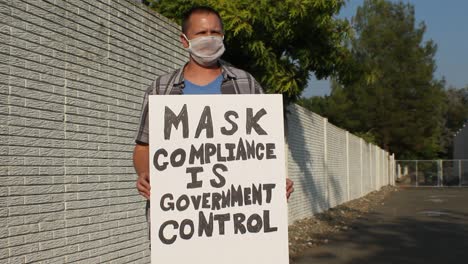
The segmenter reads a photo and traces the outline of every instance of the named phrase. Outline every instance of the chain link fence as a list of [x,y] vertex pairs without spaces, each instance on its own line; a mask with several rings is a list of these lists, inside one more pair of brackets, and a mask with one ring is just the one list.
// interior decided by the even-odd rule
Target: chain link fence
[[452,186],[468,186],[468,159],[462,159],[460,160],[396,160],[396,166],[397,184],[400,186],[412,186],[416,187],[423,186],[435,187]]

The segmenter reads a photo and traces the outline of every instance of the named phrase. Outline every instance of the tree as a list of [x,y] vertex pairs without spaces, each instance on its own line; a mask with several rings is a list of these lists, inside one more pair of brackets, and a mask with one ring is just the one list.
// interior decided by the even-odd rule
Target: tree
[[353,43],[353,52],[361,65],[365,65],[367,76],[359,85],[369,97],[363,103],[368,105],[367,109],[374,109],[366,121],[375,129],[377,138],[384,148],[388,149],[398,154],[400,158],[435,158],[441,149],[440,138],[443,126],[443,114],[445,110],[443,86],[445,81],[436,80],[433,75],[436,68],[434,57],[437,48],[434,42],[430,40],[423,44],[423,38],[426,28],[424,23],[415,24],[414,8],[412,5],[381,0],[366,0],[358,10],[353,22],[358,37]]
[[330,120],[335,120],[336,124],[375,141],[386,150],[397,154],[397,158],[435,158],[442,149],[440,140],[443,128],[443,115],[445,111],[444,81],[434,79],[433,74],[436,68],[434,58],[436,51],[436,46],[432,40],[423,43],[423,38],[426,28],[424,24],[415,25],[414,6],[400,2],[396,3],[386,0],[365,0],[351,21],[355,36],[351,41],[350,47],[357,73],[355,81],[344,85],[339,89],[332,89],[332,93],[327,99],[325,113]]
[[399,158],[434,158],[441,149],[439,141],[443,125],[444,99],[443,88],[445,82],[436,80],[433,76],[436,66],[434,58],[437,48],[431,39],[423,44],[423,38],[426,28],[423,22],[416,26],[413,6],[402,2],[396,3],[384,0],[367,0],[358,9],[356,15],[353,19],[353,25],[357,37],[353,42],[352,51],[359,64],[364,66],[366,74],[358,83],[347,88],[349,96],[353,102],[357,102],[358,108],[362,110],[358,115],[361,121],[360,132],[367,131],[372,128],[377,140],[386,149],[398,154]]
[[462,128],[464,124],[468,121],[468,84],[465,88],[459,89],[451,87],[446,90],[447,103],[446,122],[446,126],[451,132],[455,132]]
[[230,1],[208,0],[146,0],[152,8],[163,15],[178,22],[186,10],[195,5],[208,5],[219,11],[223,19],[226,34],[225,38],[226,52],[222,58],[235,66],[250,71],[269,93],[283,93],[289,101],[297,99],[307,84],[307,80],[310,72],[314,72],[318,79],[333,75],[337,78],[346,79],[345,71],[350,55],[344,45],[349,29],[348,22],[334,17],[339,11],[345,0],[312,0],[256,1],[244,0]]

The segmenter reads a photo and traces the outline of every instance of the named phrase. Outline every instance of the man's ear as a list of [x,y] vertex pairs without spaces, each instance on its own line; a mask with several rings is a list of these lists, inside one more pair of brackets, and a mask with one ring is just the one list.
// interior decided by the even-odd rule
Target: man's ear
[[185,34],[182,33],[180,36],[180,40],[183,45],[184,48],[188,48],[189,47],[189,43],[185,35]]

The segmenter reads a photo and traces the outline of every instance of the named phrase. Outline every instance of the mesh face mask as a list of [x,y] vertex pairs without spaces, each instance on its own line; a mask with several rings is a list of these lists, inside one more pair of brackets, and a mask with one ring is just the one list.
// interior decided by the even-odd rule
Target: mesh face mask
[[188,41],[189,45],[188,49],[192,57],[195,61],[201,65],[206,66],[210,66],[215,64],[222,55],[224,53],[225,49],[223,42],[224,37],[214,36],[204,36],[195,38],[191,40],[188,39],[185,34],[183,34],[184,38]]

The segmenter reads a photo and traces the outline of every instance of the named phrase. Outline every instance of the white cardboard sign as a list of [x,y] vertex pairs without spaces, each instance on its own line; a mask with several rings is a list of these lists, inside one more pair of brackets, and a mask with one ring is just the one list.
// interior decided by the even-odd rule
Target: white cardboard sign
[[285,173],[285,158],[282,97],[278,95],[209,95],[159,96],[155,95],[149,97],[150,165],[151,199],[151,263],[251,264],[264,263],[285,264],[289,262],[288,255],[288,230]]

